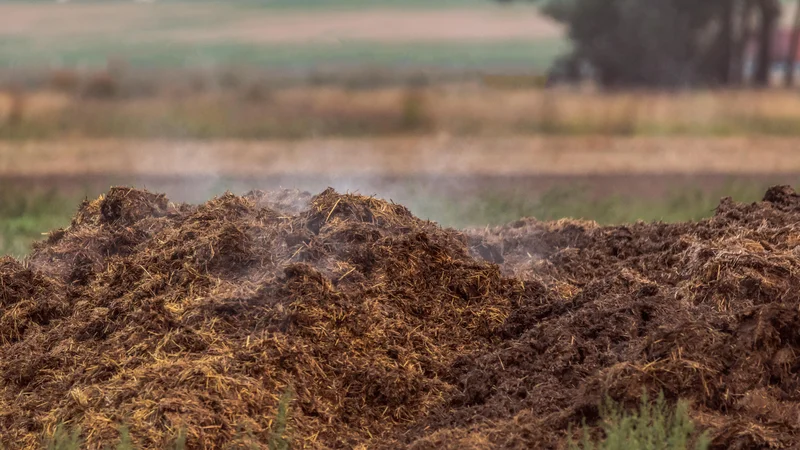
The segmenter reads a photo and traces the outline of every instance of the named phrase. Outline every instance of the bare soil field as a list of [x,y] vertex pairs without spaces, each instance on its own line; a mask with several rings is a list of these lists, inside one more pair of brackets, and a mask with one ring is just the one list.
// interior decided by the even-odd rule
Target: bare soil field
[[210,176],[237,178],[251,178],[288,175],[331,177],[366,176],[378,177],[451,176],[499,177],[508,176],[584,176],[638,174],[656,175],[743,174],[800,174],[800,154],[796,151],[800,139],[792,138],[606,137],[538,137],[454,138],[443,135],[439,136],[355,139],[319,139],[292,141],[206,141],[79,140],[0,142],[0,176],[86,176],[112,174],[128,177],[147,176],[173,176],[177,177]]
[[554,38],[562,35],[564,29],[554,22],[534,13],[521,15],[517,13],[498,10],[466,10],[424,11],[382,11],[307,13],[279,13],[264,17],[237,20],[220,29],[167,32],[157,37],[193,42],[215,40],[230,40],[265,43],[304,42],[334,42],[338,40],[362,40],[384,42],[489,40]]
[[344,11],[305,10],[291,11],[240,7],[223,4],[161,5],[128,3],[122,4],[15,4],[0,4],[0,36],[33,38],[38,39],[92,37],[133,34],[136,40],[161,40],[187,42],[229,41],[259,43],[325,43],[345,39],[381,42],[494,40],[555,38],[563,35],[563,28],[532,9],[471,8],[449,9],[388,9]]

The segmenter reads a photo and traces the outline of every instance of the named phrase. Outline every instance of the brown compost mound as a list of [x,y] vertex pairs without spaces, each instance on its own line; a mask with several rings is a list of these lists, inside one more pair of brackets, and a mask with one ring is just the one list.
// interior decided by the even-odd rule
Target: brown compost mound
[[201,205],[172,204],[163,195],[117,187],[99,199],[82,204],[69,228],[52,232],[25,260],[0,259],[0,442],[6,448],[34,448],[60,424],[80,428],[89,449],[114,446],[124,423],[140,448],[165,448],[185,429],[188,448],[268,447],[280,397],[290,391],[288,434],[294,448],[560,448],[583,420],[592,425],[605,395],[627,405],[637,405],[644,390],[690,401],[692,418],[713,437],[713,448],[787,448],[800,446],[800,199],[789,187],[775,187],[757,204],[738,204],[724,198],[713,218],[694,223],[601,227],[591,222],[523,220],[495,229],[460,232],[415,218],[405,207],[368,197],[339,194],[330,189],[316,196],[290,191],[221,196]]

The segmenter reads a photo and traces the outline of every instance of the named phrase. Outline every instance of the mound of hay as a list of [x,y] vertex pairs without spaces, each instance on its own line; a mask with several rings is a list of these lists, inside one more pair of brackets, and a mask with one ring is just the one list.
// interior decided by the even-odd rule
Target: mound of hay
[[643,390],[690,400],[692,418],[712,435],[714,448],[800,447],[800,225],[800,199],[790,188],[772,188],[761,203],[743,206],[724,199],[714,217],[697,223],[601,227],[589,222],[524,220],[497,229],[461,233],[418,219],[402,206],[366,197],[326,191],[314,197],[296,192],[229,194],[197,206],[171,204],[164,196],[127,188],[114,188],[104,197],[82,204],[69,229],[55,231],[24,260],[0,259],[0,442],[7,448],[35,447],[60,424],[80,428],[89,448],[114,446],[124,423],[140,448],[165,448],[185,429],[189,448],[220,448],[240,444],[267,448],[280,397],[290,391],[288,434],[294,448],[557,448],[564,445],[568,429],[596,421],[600,402],[607,395],[626,405],[637,405]]
[[166,448],[184,428],[189,447],[217,448],[232,442],[244,428],[255,442],[266,443],[279,398],[288,388],[293,394],[290,428],[296,446],[349,447],[372,441],[419,419],[453,393],[454,387],[442,380],[455,358],[489,346],[510,312],[511,302],[523,293],[519,284],[501,276],[497,267],[470,258],[463,237],[413,217],[404,207],[360,196],[336,194],[331,189],[311,199],[306,210],[292,215],[293,200],[280,205],[280,196],[255,193],[242,197],[227,195],[199,206],[171,205],[164,196],[117,187],[102,198],[82,205],[70,228],[56,232],[23,263],[6,258],[0,262],[2,317],[0,356],[0,436],[6,448],[34,446],[60,423],[81,427],[89,447],[105,446],[118,440],[120,424],[128,426],[136,444],[145,448]]
[[473,235],[472,242],[503,249],[503,270],[556,295],[522,305],[511,313],[504,327],[505,342],[490,351],[457,361],[449,379],[461,394],[428,420],[428,428],[404,441],[416,448],[555,448],[563,444],[569,427],[578,428],[583,418],[592,423],[605,396],[634,408],[639,403],[644,388],[653,399],[661,390],[672,401],[682,397],[691,401],[693,419],[713,437],[712,448],[794,448],[800,445],[800,277],[800,198],[788,187],[770,188],[761,204],[742,205],[725,198],[712,219],[688,224],[641,224],[613,227],[570,221],[551,223],[524,221]]

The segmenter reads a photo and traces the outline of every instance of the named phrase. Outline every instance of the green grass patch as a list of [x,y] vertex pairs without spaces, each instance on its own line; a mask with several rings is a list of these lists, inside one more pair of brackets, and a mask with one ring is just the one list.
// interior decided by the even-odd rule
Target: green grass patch
[[69,431],[66,427],[59,425],[56,429],[51,439],[47,442],[46,447],[47,450],[77,450],[81,448],[82,441],[80,437],[80,430],[76,428]]
[[287,436],[287,430],[289,407],[292,400],[292,394],[290,390],[287,390],[282,396],[279,403],[276,415],[273,421],[268,446],[269,450],[288,450],[290,447],[290,441]]
[[650,401],[645,392],[638,410],[626,411],[608,399],[601,408],[601,419],[600,426],[603,436],[598,438],[593,437],[590,428],[583,426],[583,439],[579,442],[570,442],[569,450],[706,450],[711,442],[705,434],[697,435],[694,425],[689,415],[688,403],[683,400],[678,401],[674,408],[668,406],[662,393],[655,401]]
[[0,186],[0,255],[10,255],[18,257],[25,255],[29,250],[32,242],[42,239],[44,234],[52,230],[69,225],[72,216],[77,208],[80,197],[67,197],[58,193],[55,189],[39,190],[35,189],[30,191],[6,186]]
[[338,43],[318,43],[277,45],[239,42],[183,43],[127,39],[123,36],[110,36],[106,39],[88,38],[68,38],[59,40],[15,38],[0,44],[0,68],[35,67],[54,65],[66,67],[105,67],[109,57],[121,59],[133,66],[154,68],[217,67],[244,65],[252,67],[269,67],[273,69],[313,69],[319,67],[417,67],[454,69],[507,68],[541,70],[548,68],[553,60],[570,48],[568,42],[562,39],[518,40],[487,42],[433,42],[387,43],[363,41],[342,41]]
[[556,187],[540,195],[530,195],[524,192],[487,192],[467,198],[447,198],[427,197],[421,194],[407,205],[418,216],[435,220],[443,225],[459,228],[505,224],[524,217],[534,217],[540,220],[557,220],[563,218],[593,220],[603,225],[611,225],[643,221],[648,222],[657,221],[670,222],[695,221],[713,216],[721,197],[730,196],[737,201],[748,202],[756,201],[761,198],[766,187],[759,184],[741,184],[731,183],[727,188],[709,191],[694,187],[679,188],[661,197],[651,198],[615,195],[600,197],[593,196],[587,187]]

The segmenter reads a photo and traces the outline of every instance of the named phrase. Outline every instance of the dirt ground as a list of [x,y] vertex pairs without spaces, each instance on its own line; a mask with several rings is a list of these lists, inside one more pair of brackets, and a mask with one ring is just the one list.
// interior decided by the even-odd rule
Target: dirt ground
[[250,8],[211,4],[193,5],[189,8],[181,5],[123,4],[30,4],[16,3],[0,5],[0,37],[70,38],[136,32],[136,38],[189,42],[230,41],[261,43],[302,43],[335,41],[339,39],[351,39],[382,42],[472,40],[531,39],[559,37],[563,32],[562,27],[532,10],[491,8],[368,10],[355,11],[281,10]]
[[78,140],[11,142],[0,142],[0,176],[88,176],[110,174],[126,177],[149,176],[253,178],[275,176],[363,177],[464,176],[494,177],[513,176],[593,176],[635,174],[664,175],[741,174],[800,174],[800,154],[796,151],[800,138],[675,138],[641,137],[632,138],[582,137],[452,138],[441,136],[434,137],[371,138],[367,139],[326,139],[291,141],[221,141],[205,142],[98,140]]

